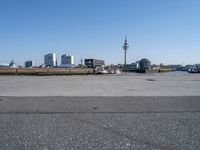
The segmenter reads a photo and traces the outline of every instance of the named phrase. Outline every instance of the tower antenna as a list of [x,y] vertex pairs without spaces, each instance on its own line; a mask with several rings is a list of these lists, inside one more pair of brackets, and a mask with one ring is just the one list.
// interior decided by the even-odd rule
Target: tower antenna
[[127,62],[126,58],[127,60],[127,51],[129,46],[128,45],[127,38],[127,34],[125,37],[125,41],[123,46],[124,52],[124,68]]

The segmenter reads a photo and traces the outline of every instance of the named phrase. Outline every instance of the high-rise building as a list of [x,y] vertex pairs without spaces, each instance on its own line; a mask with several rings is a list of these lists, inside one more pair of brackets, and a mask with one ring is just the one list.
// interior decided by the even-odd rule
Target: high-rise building
[[74,65],[74,56],[68,55],[69,54],[65,54],[61,56],[61,66],[64,67],[73,67]]
[[54,67],[58,64],[55,63],[57,62],[56,58],[56,54],[54,53],[48,53],[50,54],[46,54],[44,57],[44,64],[49,67]]
[[25,67],[34,67],[35,66],[35,62],[32,60],[30,61],[26,61],[25,63]]

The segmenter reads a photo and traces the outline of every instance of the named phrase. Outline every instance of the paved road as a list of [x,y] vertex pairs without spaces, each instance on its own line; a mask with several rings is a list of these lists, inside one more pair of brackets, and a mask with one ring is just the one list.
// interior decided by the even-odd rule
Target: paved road
[[200,96],[166,97],[8,97],[2,96],[0,100],[0,149],[7,150],[24,150],[28,149],[33,150],[46,150],[55,149],[59,150],[66,149],[152,149],[199,149],[200,145]]

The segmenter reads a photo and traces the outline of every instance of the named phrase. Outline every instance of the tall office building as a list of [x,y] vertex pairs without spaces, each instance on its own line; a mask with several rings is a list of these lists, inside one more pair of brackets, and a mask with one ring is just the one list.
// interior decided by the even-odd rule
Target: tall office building
[[64,67],[73,67],[74,65],[74,56],[68,55],[69,54],[65,54],[61,56],[61,66]]
[[48,53],[50,54],[46,54],[44,57],[44,64],[49,67],[53,67],[57,66],[56,54],[54,53]]

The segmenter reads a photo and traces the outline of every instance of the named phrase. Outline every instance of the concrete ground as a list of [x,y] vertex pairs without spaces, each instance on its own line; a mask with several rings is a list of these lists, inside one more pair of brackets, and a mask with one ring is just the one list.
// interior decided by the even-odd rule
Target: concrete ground
[[200,149],[200,75],[166,76],[145,75],[139,76],[132,76],[126,75],[124,76],[52,76],[42,77],[20,76],[0,76],[0,150],[38,150],[89,149],[167,149]]
[[0,96],[192,96],[196,96],[200,95],[200,74],[191,74],[179,76],[167,76],[145,75],[131,75],[127,75],[115,76],[106,76],[108,75],[100,76],[96,75],[76,76],[0,76]]

